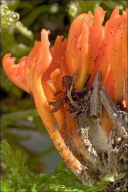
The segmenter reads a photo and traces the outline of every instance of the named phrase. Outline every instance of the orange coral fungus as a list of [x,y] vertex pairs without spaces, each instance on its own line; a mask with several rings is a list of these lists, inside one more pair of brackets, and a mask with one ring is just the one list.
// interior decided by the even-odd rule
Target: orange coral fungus
[[[110,18],[103,27],[103,24],[105,13],[102,8],[98,7],[95,13],[94,17],[90,11],[86,14],[82,14],[73,21],[70,28],[68,38],[63,40],[63,36],[58,36],[56,40],[53,48],[49,48],[50,44],[48,38],[50,31],[42,30],[41,33],[41,42],[35,42],[35,46],[27,57],[23,57],[18,64],[14,64],[15,58],[11,58],[10,54],[6,54],[3,59],[3,67],[9,79],[18,86],[32,95],[37,109],[54,144],[67,165],[83,182],[89,178],[96,181],[100,172],[102,176],[108,173],[102,161],[101,154],[98,150],[105,152],[109,151],[110,147],[108,140],[110,134],[115,127],[121,125],[122,127],[123,139],[126,132],[125,130],[127,121],[124,121],[123,116],[126,120],[126,115],[128,110],[127,93],[127,18],[127,11],[120,15],[118,8],[115,8]],[[116,107],[116,103],[123,107],[123,112],[121,118]],[[95,178],[90,176],[95,172]],[[108,168],[113,169],[113,166],[112,166]],[[109,162],[110,158],[105,163]]]

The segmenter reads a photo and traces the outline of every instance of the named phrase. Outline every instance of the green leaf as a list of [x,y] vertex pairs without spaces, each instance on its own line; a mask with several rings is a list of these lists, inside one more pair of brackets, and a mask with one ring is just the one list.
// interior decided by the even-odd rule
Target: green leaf
[[15,191],[15,188],[11,188],[11,184],[7,181],[3,182],[5,181],[1,181],[1,191],[3,192],[4,191],[8,192],[6,191],[13,192]]
[[13,0],[3,0],[2,3],[2,4],[6,6],[12,11],[14,11],[18,6],[20,2],[20,0],[15,0],[17,1]]
[[10,92],[10,90],[13,95],[14,97],[14,95],[19,98],[21,97],[23,91],[11,82],[6,75],[3,69],[1,69],[1,85],[3,86],[1,86],[5,91]]
[[15,26],[15,28],[19,31],[21,35],[25,36],[31,40],[35,39],[34,38],[34,36],[32,32],[33,31],[28,30],[27,27],[24,26],[22,22],[18,21],[17,22]]
[[110,182],[111,182],[111,183],[115,181],[114,179],[114,175],[111,173],[107,175],[103,178],[102,178],[100,182],[98,182],[96,186],[92,186],[89,190],[88,188],[88,191],[103,191],[101,190],[105,189],[105,185]]
[[100,4],[100,1],[70,1],[68,12],[69,15],[74,18],[79,15],[79,14],[88,12],[88,10],[92,11],[93,15],[96,9]]
[[43,6],[36,7],[33,9],[32,10],[26,17],[22,19],[22,22],[25,26],[30,27],[35,21],[37,17],[43,13],[44,15],[44,13],[48,13],[49,12],[50,14],[51,10],[50,12],[50,6],[48,5],[41,5]]
[[33,184],[32,183],[34,180],[34,175],[29,171],[28,170],[27,166],[25,166],[25,160],[20,151],[16,150],[17,151],[14,151],[6,140],[3,140],[1,143],[1,150],[2,160],[5,164],[6,169],[8,167],[9,167],[11,174],[9,174],[9,179],[11,184],[12,182],[12,186],[15,186],[16,189],[29,189],[31,188]]
[[111,9],[113,9],[117,7],[120,9],[118,10],[123,10],[124,7],[123,6],[121,2],[122,1],[104,1],[104,4]]
[[30,172],[25,164],[25,160],[20,151],[16,150],[14,151],[7,141],[3,140],[1,143],[1,150],[2,160],[6,166],[3,167],[7,168],[8,167],[10,171],[9,176],[9,180],[5,182],[2,183],[2,188],[5,189],[10,188],[12,191],[15,187],[15,191],[82,191],[101,191],[105,188],[106,184],[110,182],[114,182],[114,178],[112,174],[110,174],[105,177],[99,182],[95,186],[89,187],[86,186],[81,183],[80,182],[77,178],[66,166],[62,161],[60,162],[59,167],[56,168],[54,172],[50,174],[44,173],[39,174],[35,175]]
[[14,25],[19,18],[19,14],[15,12],[10,10],[6,5],[1,5],[1,29],[4,30],[9,28],[13,26],[11,25]]
[[11,113],[7,114],[1,116],[1,127],[2,129],[8,127],[10,125],[16,124],[14,123],[20,119],[24,119],[28,120],[32,118],[33,117],[39,116],[39,115],[36,109],[30,109],[28,110],[16,112]]

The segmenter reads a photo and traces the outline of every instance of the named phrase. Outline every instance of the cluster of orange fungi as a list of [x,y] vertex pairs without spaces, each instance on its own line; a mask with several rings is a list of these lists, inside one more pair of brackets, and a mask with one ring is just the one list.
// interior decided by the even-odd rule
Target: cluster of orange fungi
[[[103,24],[105,13],[101,7],[96,9],[94,16],[91,12],[82,14],[75,18],[70,27],[68,38],[63,40],[63,36],[57,36],[54,47],[50,48],[48,36],[51,33],[42,28],[41,35],[41,42],[36,42],[32,50],[28,56],[22,57],[18,64],[15,64],[15,58],[11,57],[10,53],[5,55],[3,59],[3,67],[8,77],[13,83],[33,96],[35,105],[46,128],[54,144],[67,165],[75,174],[82,173],[83,169],[81,157],[77,149],[81,148],[81,138],[76,132],[76,117],[66,118],[68,112],[64,103],[57,112],[53,114],[51,111],[53,107],[48,103],[63,97],[63,92],[56,94],[58,91],[62,90],[62,85],[61,81],[63,76],[68,75],[73,76],[74,72],[76,74],[75,83],[74,85],[77,91],[82,91],[89,76],[91,76],[89,82],[89,88],[91,88],[93,79],[97,71],[99,70],[101,74],[103,83],[106,89],[114,103],[121,102],[128,112],[127,93],[127,19],[127,12],[123,11],[121,16],[119,13],[119,9],[115,8],[110,18],[103,27]],[[113,127],[113,123],[104,107],[103,109],[101,121],[101,127],[108,135]],[[73,145],[76,150],[70,150]]]

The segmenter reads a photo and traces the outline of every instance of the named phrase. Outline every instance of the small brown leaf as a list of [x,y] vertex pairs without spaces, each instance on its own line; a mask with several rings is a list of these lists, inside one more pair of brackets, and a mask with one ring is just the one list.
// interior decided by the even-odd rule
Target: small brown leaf
[[61,107],[63,102],[62,103],[62,99],[60,99],[54,102],[49,102],[49,105],[51,105],[55,107],[52,109],[52,113],[54,113],[58,111]]

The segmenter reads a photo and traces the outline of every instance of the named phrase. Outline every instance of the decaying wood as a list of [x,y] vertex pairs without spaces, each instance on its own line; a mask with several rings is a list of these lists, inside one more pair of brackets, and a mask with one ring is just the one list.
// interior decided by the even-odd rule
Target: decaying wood
[[110,117],[115,124],[125,127],[125,129],[127,129],[127,125],[128,126],[125,120],[126,119],[122,119],[120,114],[116,108],[116,105],[114,104],[106,90],[106,89],[102,84],[100,91],[100,96],[102,104],[103,104],[107,111]]
[[100,72],[98,71],[94,78],[92,85],[92,93],[90,99],[90,112],[89,117],[93,117],[91,116],[101,118],[102,114],[102,105],[100,97],[100,90],[102,82]]
[[[128,112],[119,110],[116,105],[112,100],[107,92],[107,91],[103,84],[100,72],[98,71],[95,76],[92,84],[92,88],[88,90],[88,85],[86,84],[83,91],[77,92],[74,88],[75,78],[74,74],[72,78],[68,75],[64,76],[62,80],[62,92],[64,93],[64,97],[59,99],[55,102],[50,102],[54,107],[51,112],[55,112],[60,109],[61,105],[65,103],[69,105],[70,113],[67,118],[75,117],[77,120],[76,130],[73,130],[80,136],[82,140],[82,144],[84,151],[80,150],[80,154],[84,156],[85,162],[81,162],[83,167],[86,162],[86,168],[93,170],[93,175],[89,175],[92,181],[96,176],[99,180],[104,177],[109,173],[112,172],[115,178],[115,182],[111,188],[118,192],[117,182],[121,185],[120,189],[123,191],[126,191],[128,183],[126,180],[128,173],[127,174],[128,165],[127,167],[128,157],[128,135],[127,131],[128,127]],[[102,105],[104,106],[113,122],[115,125],[114,129],[112,129],[108,137],[108,151],[98,150],[92,144],[89,137],[89,132],[91,128],[89,124],[89,118],[93,118],[99,121],[102,116]],[[87,184],[87,180],[85,180],[84,174],[82,172],[80,178],[82,182]],[[92,167],[89,165],[92,164]]]

